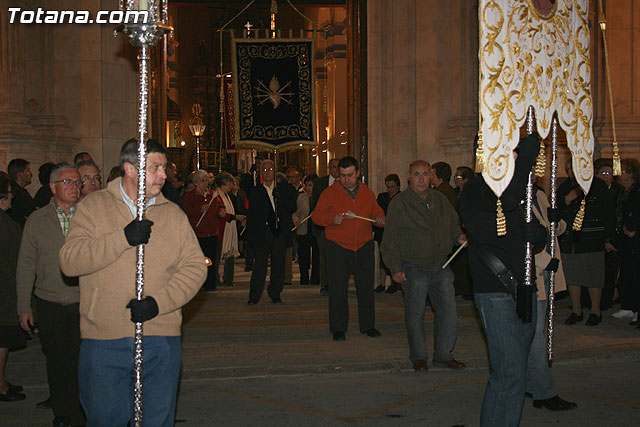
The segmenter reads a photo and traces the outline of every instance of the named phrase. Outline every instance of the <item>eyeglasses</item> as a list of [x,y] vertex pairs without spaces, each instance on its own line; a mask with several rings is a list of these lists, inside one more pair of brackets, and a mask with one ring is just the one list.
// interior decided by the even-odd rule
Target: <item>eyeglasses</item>
[[458,175],[454,176],[454,179],[463,179],[463,176],[461,175]]
[[611,172],[607,171],[602,171],[598,174],[606,176],[611,176],[612,174]]
[[95,176],[91,177],[89,176],[85,176],[81,178],[82,183],[85,183],[89,181],[93,181],[95,183],[101,183],[101,177],[99,176]]
[[61,179],[63,180],[53,181],[54,185],[56,183],[63,183],[63,185],[68,186],[72,186],[80,187],[83,185],[81,181],[74,180],[68,179]]
[[267,167],[263,168],[263,171],[272,171],[275,169],[272,167]]

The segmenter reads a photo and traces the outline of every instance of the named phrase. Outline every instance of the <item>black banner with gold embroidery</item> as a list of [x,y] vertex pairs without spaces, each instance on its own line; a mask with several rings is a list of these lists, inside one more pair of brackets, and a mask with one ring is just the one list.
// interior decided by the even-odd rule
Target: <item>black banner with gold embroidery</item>
[[263,147],[273,149],[293,148],[300,145],[316,145],[313,63],[312,64],[313,39],[235,39],[233,45],[233,73],[235,93],[236,115],[236,148]]

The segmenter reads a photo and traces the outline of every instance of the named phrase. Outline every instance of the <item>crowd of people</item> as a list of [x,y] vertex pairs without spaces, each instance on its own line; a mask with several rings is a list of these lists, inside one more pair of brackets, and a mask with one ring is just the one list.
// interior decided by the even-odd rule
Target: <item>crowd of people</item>
[[[216,292],[220,286],[234,286],[235,259],[245,257],[245,271],[251,272],[247,305],[259,304],[265,288],[272,304],[281,304],[286,285],[292,283],[294,258],[299,268],[300,286],[319,286],[320,293],[328,296],[329,333],[336,342],[346,341],[349,322],[348,285],[351,274],[355,282],[359,331],[372,339],[381,336],[375,321],[375,292],[403,292],[409,358],[415,371],[428,371],[429,360],[424,319],[426,306],[431,305],[435,315],[432,364],[451,369],[465,369],[465,364],[453,357],[456,340],[456,295],[474,300],[487,337],[491,368],[482,408],[482,425],[518,425],[525,394],[532,396],[534,407],[568,411],[578,406],[559,397],[545,359],[545,320],[551,273],[555,272],[555,293],[568,291],[573,311],[565,323],[571,325],[584,320],[583,308],[591,309],[585,325],[596,326],[602,321],[602,311],[621,304],[614,317],[628,318],[637,329],[640,306],[640,223],[639,167],[637,160],[623,160],[621,177],[614,179],[611,161],[600,159],[595,164],[596,178],[586,196],[577,184],[569,161],[566,166],[567,179],[558,187],[558,209],[551,209],[547,195],[538,186],[534,199],[534,222],[526,224],[520,205],[539,144],[535,134],[522,140],[518,149],[514,179],[501,197],[508,233],[502,238],[495,233],[496,197],[483,180],[465,165],[457,168],[453,176],[450,164],[417,160],[408,165],[406,174],[391,173],[384,178],[386,190],[377,195],[362,181],[358,161],[349,156],[329,161],[327,176],[306,175],[295,165],[278,172],[273,160],[258,157],[250,170],[237,176],[224,172],[192,171],[183,182],[175,164],[168,162],[165,149],[152,139],[147,142],[145,219],[137,221],[137,141],[132,139],[122,145],[119,165],[112,169],[103,188],[101,171],[88,153],[78,153],[71,163],[44,163],[37,171],[41,186],[33,198],[26,189],[34,177],[28,160],[14,158],[0,177],[0,402],[25,399],[23,387],[9,383],[4,373],[9,351],[24,347],[29,334],[38,330],[46,359],[50,398],[38,404],[53,409],[53,425],[125,425],[131,416],[133,322],[145,322],[144,360],[145,420],[153,425],[173,425],[181,356],[180,342],[181,308],[199,292]],[[519,286],[524,280],[524,242],[535,244],[535,292],[522,300]],[[144,244],[146,253],[144,298],[137,299],[132,284],[138,246]],[[555,259],[550,256],[549,231],[552,223],[557,224],[558,248]],[[571,225],[586,199],[582,231],[575,231]],[[442,265],[455,252],[461,252],[446,269]]]

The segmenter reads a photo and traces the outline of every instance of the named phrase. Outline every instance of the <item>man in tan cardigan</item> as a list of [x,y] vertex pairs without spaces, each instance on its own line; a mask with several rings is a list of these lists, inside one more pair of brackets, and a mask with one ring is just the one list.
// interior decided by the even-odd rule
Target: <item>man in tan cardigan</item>
[[[558,242],[556,237],[555,242],[556,247],[555,258],[550,255],[550,242],[547,242],[547,246],[535,255],[537,296],[535,333],[531,345],[527,362],[526,385],[526,392],[532,396],[534,408],[540,408],[544,407],[552,411],[564,411],[577,408],[577,404],[563,399],[559,397],[551,371],[547,365],[546,354],[547,347],[545,329],[546,331],[548,297],[551,271],[555,271],[554,293],[566,290],[566,285]],[[552,221],[557,223],[557,235],[563,234],[566,229],[566,223],[560,217],[557,209],[551,209],[545,193],[538,187],[533,202],[533,213],[535,217],[549,232]]]
[[[177,205],[168,201],[161,193],[166,177],[165,170],[167,162],[165,149],[152,139],[147,142],[146,171],[146,212],[144,221],[135,221],[137,185],[137,142],[129,139],[123,146],[120,155],[120,165],[124,173],[123,177],[113,180],[106,189],[89,194],[78,206],[65,243],[60,252],[60,265],[66,274],[80,277],[80,330],[82,339],[79,366],[80,399],[85,410],[88,426],[127,425],[133,414],[133,358],[135,322],[144,322],[143,379],[143,409],[145,425],[173,426],[181,357],[181,308],[195,296],[206,276],[205,258],[185,214]],[[138,302],[135,297],[136,245],[145,244],[144,298]]]
[[84,419],[78,395],[78,380],[77,373],[80,342],[78,307],[79,297],[77,279],[68,277],[62,274],[58,262],[58,251],[62,246],[79,197],[81,184],[79,172],[74,165],[67,163],[60,163],[52,170],[49,184],[53,194],[52,202],[31,214],[27,219],[22,237],[17,268],[17,308],[21,327],[28,332],[34,325],[34,319],[31,303],[31,293],[35,293],[35,303],[39,320],[40,339],[46,356],[47,374],[50,392],[50,404],[54,414],[53,426],[60,426],[84,424]]

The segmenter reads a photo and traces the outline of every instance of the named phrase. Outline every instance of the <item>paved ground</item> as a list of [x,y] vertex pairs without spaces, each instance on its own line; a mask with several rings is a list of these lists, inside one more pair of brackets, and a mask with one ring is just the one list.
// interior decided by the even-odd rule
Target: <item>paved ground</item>
[[[272,304],[265,295],[257,306],[246,306],[249,273],[237,273],[236,286],[209,294],[200,293],[185,309],[183,371],[177,414],[177,425],[196,426],[477,426],[484,387],[488,373],[486,348],[473,302],[458,300],[458,338],[456,358],[467,363],[468,369],[456,372],[431,367],[428,373],[416,373],[411,369],[404,327],[402,299],[400,293],[376,295],[376,318],[383,337],[373,339],[358,333],[355,290],[350,291],[351,324],[345,342],[335,343],[328,332],[327,297],[321,296],[317,287],[287,286],[282,294],[283,304]],[[640,426],[640,333],[627,325],[628,321],[611,318],[612,309],[604,313],[603,323],[595,327],[562,325],[569,312],[567,299],[557,302],[554,374],[560,395],[579,404],[579,409],[565,413],[556,413],[532,408],[530,400],[526,400],[521,425]],[[35,409],[35,404],[48,395],[43,359],[36,336],[26,350],[10,354],[8,369],[10,381],[25,385],[26,401],[0,404],[0,426],[49,426],[53,415],[47,410]],[[429,311],[426,317],[428,335],[433,329],[433,317]],[[432,334],[427,340],[432,349]]]

